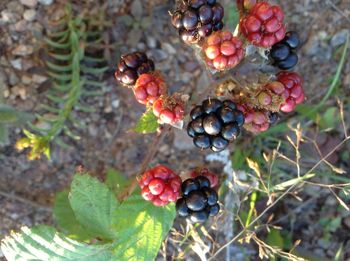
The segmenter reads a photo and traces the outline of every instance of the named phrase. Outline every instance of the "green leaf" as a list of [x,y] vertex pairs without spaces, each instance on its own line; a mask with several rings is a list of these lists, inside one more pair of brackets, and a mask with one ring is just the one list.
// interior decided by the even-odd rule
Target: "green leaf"
[[71,185],[71,190],[69,196],[69,201],[77,219],[90,233],[98,235],[105,239],[112,239],[116,238],[115,232],[111,230],[112,223],[112,219],[117,208],[118,204],[114,194],[108,189],[106,185],[100,182],[96,179],[87,175],[82,175],[76,174]]
[[174,204],[171,204],[165,207],[156,207],[151,203],[146,201],[139,195],[134,195],[123,201],[115,214],[115,224],[114,228],[118,233],[118,244],[114,251],[118,261],[130,260],[145,261],[154,260],[160,248],[162,242],[172,226],[176,214]]
[[8,129],[5,125],[1,124],[0,125],[0,145],[1,145],[5,144],[9,142],[9,134]]
[[134,129],[135,132],[144,134],[156,132],[159,125],[157,121],[157,117],[154,115],[152,110],[150,109],[149,109],[142,115]]
[[54,218],[56,221],[60,229],[61,229],[71,238],[76,239],[85,240],[92,236],[85,230],[77,220],[73,211],[70,205],[68,197],[70,191],[63,191],[57,193],[55,199],[53,211]]
[[225,7],[225,12],[227,9],[227,15],[225,18],[225,24],[226,24],[228,28],[232,28],[234,30],[236,27],[239,21],[239,11],[236,4],[233,1]]
[[274,229],[276,228],[271,228],[269,233],[267,237],[267,241],[268,245],[275,247],[277,247],[281,249],[283,249],[284,245],[284,241],[283,238],[280,233],[280,230]]
[[320,120],[319,124],[321,129],[330,129],[335,128],[337,123],[340,122],[339,112],[337,108],[335,107],[331,107],[326,110],[326,111],[320,119]]
[[124,176],[122,176],[120,172],[116,170],[112,169],[107,170],[106,179],[105,183],[111,191],[112,191],[117,195],[128,183],[128,182]]
[[111,245],[89,245],[70,239],[59,233],[52,227],[44,226],[39,226],[32,228],[22,227],[20,233],[14,233],[4,239],[1,244],[1,249],[8,261],[39,260],[46,261],[50,260],[61,261],[75,261],[79,260],[84,261],[104,261],[115,260],[111,251]]

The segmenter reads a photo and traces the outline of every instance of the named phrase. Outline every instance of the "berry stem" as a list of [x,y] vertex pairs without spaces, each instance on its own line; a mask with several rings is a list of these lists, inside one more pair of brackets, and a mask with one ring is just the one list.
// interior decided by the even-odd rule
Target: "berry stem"
[[138,184],[138,176],[145,172],[146,168],[147,169],[150,162],[155,156],[158,150],[159,146],[159,145],[170,131],[171,129],[171,125],[166,125],[157,135],[153,141],[148,153],[144,159],[142,163],[139,171],[131,176],[133,180],[130,184],[130,185],[125,188],[118,196],[118,200],[121,201],[125,200],[125,199],[131,195],[136,188]]

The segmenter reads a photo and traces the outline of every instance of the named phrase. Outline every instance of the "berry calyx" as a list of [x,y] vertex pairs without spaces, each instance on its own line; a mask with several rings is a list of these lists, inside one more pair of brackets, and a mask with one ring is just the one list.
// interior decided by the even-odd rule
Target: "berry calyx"
[[117,66],[117,69],[115,73],[115,77],[119,83],[123,84],[122,85],[130,87],[134,85],[141,74],[143,74],[154,71],[155,67],[153,61],[149,59],[145,53],[141,52],[135,52],[123,55],[122,56]]
[[187,218],[190,221],[194,223],[202,223],[206,221],[209,216],[214,216],[218,214],[220,209],[218,202],[218,196],[217,192],[213,189],[209,179],[204,176],[200,175],[196,177],[188,179],[183,182],[181,187],[182,197],[177,200],[176,205],[176,209],[179,216]]
[[243,47],[243,43],[238,37],[234,37],[232,33],[228,31],[218,31],[209,36],[205,42],[202,48],[202,55],[204,56],[206,63],[210,68],[218,70],[225,70],[230,69],[236,66],[243,59],[245,55],[245,51]]
[[302,87],[302,80],[298,73],[292,72],[288,72],[284,71],[277,74],[277,80],[284,85],[285,89],[284,94],[285,101],[281,106],[281,111],[286,112],[286,113],[291,112],[295,109],[296,105],[301,103],[304,101],[305,97],[304,91]]
[[153,112],[154,114],[158,119],[160,123],[169,124],[173,125],[177,123],[182,120],[183,120],[184,116],[184,103],[178,95],[179,94],[174,94],[171,96],[166,96],[164,95],[159,97],[153,104]]
[[152,104],[162,95],[166,94],[167,90],[166,85],[163,78],[159,73],[155,72],[156,73],[148,73],[140,75],[137,81],[136,82],[134,89],[133,89],[135,97],[139,103],[144,104]]
[[192,119],[187,126],[187,132],[189,136],[193,138],[194,145],[199,148],[204,149],[210,148],[212,151],[217,152],[224,150],[227,146],[239,136],[240,132],[240,128],[244,123],[244,116],[242,112],[237,109],[235,104],[231,101],[227,100],[223,102],[217,99],[208,99],[203,101],[201,105],[198,105],[193,108],[190,114]]
[[284,23],[284,14],[282,10],[279,6],[275,5],[273,6],[266,2],[261,2],[254,5],[250,10],[248,14],[241,19],[240,24],[240,29],[243,34],[247,39],[248,41],[257,46],[265,48],[269,48],[275,44],[279,42],[284,38],[286,33],[286,29]]
[[139,180],[139,184],[141,189],[141,194],[145,200],[150,201],[157,206],[164,206],[171,202],[175,202],[180,194],[180,188],[182,183],[181,178],[177,175],[170,169],[162,165],[159,165],[155,167],[144,172]]

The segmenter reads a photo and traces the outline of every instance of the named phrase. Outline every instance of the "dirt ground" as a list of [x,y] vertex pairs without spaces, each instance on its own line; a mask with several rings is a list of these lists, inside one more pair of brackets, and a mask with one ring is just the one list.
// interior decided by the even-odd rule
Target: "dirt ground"
[[[175,31],[171,26],[168,13],[173,7],[172,1],[143,1],[141,10],[134,4],[125,6],[118,0],[104,1],[109,6],[107,17],[113,24],[105,34],[109,40],[108,59],[111,68],[106,75],[107,86],[104,95],[85,100],[97,110],[89,114],[80,114],[81,118],[89,127],[84,130],[77,130],[82,138],[80,142],[74,142],[67,138],[63,139],[71,145],[71,149],[63,149],[57,146],[52,147],[52,162],[44,158],[36,161],[28,161],[25,154],[15,150],[13,144],[22,135],[19,127],[11,130],[10,144],[0,147],[0,238],[24,225],[53,224],[51,209],[54,194],[68,186],[77,167],[82,166],[94,175],[103,178],[106,169],[115,168],[127,176],[137,171],[155,135],[139,135],[129,131],[143,112],[144,107],[135,101],[129,90],[116,85],[113,75],[114,66],[121,53],[137,50],[146,51],[155,61],[157,68],[162,71],[170,85],[172,91],[179,91],[190,94],[201,92],[205,86],[206,74],[203,67],[197,60],[192,49],[181,43]],[[0,0],[0,82],[3,86],[5,102],[19,109],[30,112],[36,109],[38,103],[45,95],[44,90],[48,78],[39,55],[49,19],[62,13],[64,1],[26,0]],[[275,1],[284,7],[288,28],[299,32],[302,40],[302,47],[299,53],[300,61],[296,69],[304,77],[307,100],[307,104],[314,104],[321,99],[329,85],[329,81],[334,74],[339,60],[339,49],[345,42],[347,33],[350,33],[350,0],[306,0],[284,1]],[[301,239],[301,252],[312,253],[324,260],[333,258],[342,242],[346,253],[343,257],[350,261],[350,212],[337,209],[338,203],[327,190],[319,190],[316,197],[312,198],[304,207],[293,213],[282,223],[292,232],[294,240]],[[188,169],[201,165],[209,165],[205,160],[206,152],[200,152],[194,147],[184,131],[174,130],[163,142],[152,164],[159,163],[172,166],[178,170]],[[341,217],[341,223],[335,231],[330,231],[332,240],[325,241],[322,234],[324,228],[317,220],[325,216],[332,218]],[[347,59],[343,72],[342,83],[342,94],[350,96],[350,59]],[[131,12],[140,16],[135,18],[139,23],[146,23],[149,27],[128,26],[120,13]],[[286,198],[282,204],[282,213],[287,214],[301,204],[297,200]],[[348,171],[344,175],[350,178],[349,158],[334,159]],[[84,10],[87,1],[73,1],[76,10]],[[214,170],[221,172],[223,166],[215,163]],[[316,193],[313,191],[305,191],[306,195]],[[343,139],[335,134],[332,139]],[[335,98],[329,103],[336,104]],[[302,214],[303,218],[297,218]]]

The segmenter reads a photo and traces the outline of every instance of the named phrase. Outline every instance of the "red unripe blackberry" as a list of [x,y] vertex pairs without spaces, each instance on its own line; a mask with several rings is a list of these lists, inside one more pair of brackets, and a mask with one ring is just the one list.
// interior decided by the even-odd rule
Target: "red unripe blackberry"
[[245,52],[242,41],[238,37],[234,37],[231,32],[225,31],[218,31],[209,36],[206,40],[202,48],[202,55],[204,56],[206,63],[210,68],[218,70],[224,70],[229,69],[234,67],[244,58]]
[[284,72],[280,72],[277,76],[277,80],[283,84],[285,88],[284,96],[285,100],[285,101],[281,106],[281,111],[286,112],[292,112],[295,108],[296,105],[301,103],[304,101],[305,97],[304,91],[302,87],[302,81],[301,76],[294,72],[288,72],[282,71]]
[[281,41],[285,37],[286,29],[284,23],[284,14],[279,6],[272,6],[266,2],[261,2],[254,5],[246,16],[242,17],[240,23],[240,29],[243,34],[248,40],[250,42],[255,45],[266,48],[270,48],[272,46],[276,43]]
[[141,193],[144,199],[148,201],[152,201],[153,204],[157,206],[162,206],[166,205],[170,202],[175,202],[180,194],[180,188],[182,183],[181,178],[177,175],[170,169],[162,165],[159,165],[154,168],[150,169],[143,173],[139,180],[139,184],[141,188]]
[[223,23],[224,9],[217,1],[213,0],[188,0],[181,3],[177,9],[171,16],[172,16],[171,20],[173,25],[178,31],[181,38],[185,43],[190,44],[196,44],[198,43],[210,35],[212,32],[220,30],[223,28]]
[[167,90],[166,85],[163,78],[160,74],[156,72],[157,73],[148,73],[140,75],[133,89],[135,97],[139,103],[144,104],[152,104],[162,95],[166,94]]
[[145,53],[141,52],[134,52],[128,54],[122,55],[121,59],[118,64],[115,74],[117,81],[123,85],[130,87],[134,85],[140,75],[146,73],[154,71],[155,67],[153,61],[149,59]]
[[237,108],[243,112],[245,119],[244,128],[247,130],[256,134],[266,131],[269,127],[270,126],[269,121],[269,112],[265,110],[262,110],[254,108],[246,104],[240,104],[236,106],[238,107]]
[[173,125],[182,120],[183,120],[184,116],[184,103],[177,94],[173,94],[172,96],[162,96],[153,103],[153,112],[155,116],[159,119],[160,123],[169,124]]

